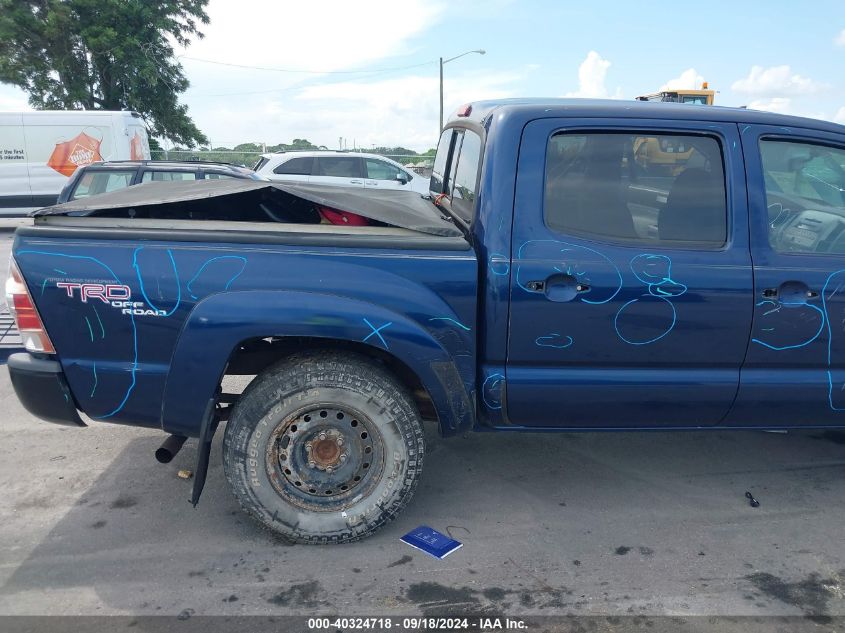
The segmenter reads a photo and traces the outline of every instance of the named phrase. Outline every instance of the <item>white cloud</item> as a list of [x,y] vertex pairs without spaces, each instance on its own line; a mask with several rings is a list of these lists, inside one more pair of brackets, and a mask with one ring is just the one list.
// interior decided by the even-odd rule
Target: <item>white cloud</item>
[[689,68],[681,73],[679,77],[670,80],[660,87],[660,91],[677,90],[692,90],[701,89],[704,78],[693,68]]
[[748,76],[733,83],[732,90],[738,93],[756,97],[783,97],[793,95],[803,95],[816,93],[824,90],[827,86],[808,78],[793,73],[789,65],[784,65],[767,68],[754,65]]
[[[311,0],[307,2],[280,2],[273,0],[213,0],[207,9],[211,24],[204,27],[205,37],[190,44],[185,54],[191,57],[253,66],[328,71],[356,68],[368,62],[386,57],[415,53],[407,47],[409,38],[426,30],[438,20],[445,8],[441,3],[422,0],[402,0],[401,9],[388,5],[388,10],[367,10],[358,3],[342,0]],[[301,79],[302,75],[291,74],[292,78]]]
[[834,41],[835,45],[842,47],[845,47],[845,29],[843,29],[835,39]]
[[774,98],[755,100],[747,105],[748,109],[767,111],[782,114],[794,114],[792,99],[785,97],[774,97]]
[[595,51],[590,51],[578,68],[579,87],[577,91],[566,94],[565,97],[598,98],[604,98],[608,97],[608,91],[605,83],[608,68],[611,66],[611,62],[601,57],[601,55]]
[[[215,146],[229,146],[246,141],[288,142],[293,138],[306,138],[315,143],[337,148],[338,136],[346,137],[351,148],[354,138],[359,145],[400,143],[415,149],[428,149],[437,143],[438,90],[436,57],[427,58],[418,44],[443,17],[446,6],[442,0],[409,0],[383,11],[370,11],[346,0],[313,0],[297,3],[262,0],[212,0],[207,11],[212,22],[205,28],[206,38],[192,42],[184,53],[183,64],[192,85],[182,100],[190,107],[189,113]],[[446,112],[459,101],[497,95],[491,83],[468,78],[459,84],[454,79],[462,70],[478,64],[473,55],[446,67]],[[196,59],[212,60],[236,65],[319,72],[278,72],[205,63]],[[442,55],[459,54],[463,49],[444,45]],[[427,63],[407,70],[378,71]],[[376,69],[369,72],[342,74],[367,68]]]
[[[438,134],[439,89],[436,71],[429,76],[419,75],[368,81],[349,80],[336,83],[305,87],[284,98],[269,96],[253,100],[224,100],[224,105],[197,112],[195,117],[214,144],[231,146],[235,143],[249,141],[275,143],[296,138],[305,138],[317,144],[337,149],[339,136],[346,138],[349,147],[392,146],[401,145],[421,152],[436,145]],[[445,118],[464,102],[515,96],[511,85],[521,79],[522,73],[485,73],[457,74],[454,70],[444,78],[444,114]]]
[[841,107],[836,114],[833,119],[834,122],[842,124],[845,124],[845,107]]

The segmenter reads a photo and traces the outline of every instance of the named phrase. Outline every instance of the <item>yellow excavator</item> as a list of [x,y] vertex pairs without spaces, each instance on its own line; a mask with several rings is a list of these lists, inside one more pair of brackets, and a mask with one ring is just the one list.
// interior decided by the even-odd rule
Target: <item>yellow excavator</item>
[[636,97],[637,100],[648,101],[682,103],[702,105],[714,105],[715,91],[709,89],[707,82],[703,82],[702,89],[688,89],[668,90],[646,95]]
[[[649,165],[652,169],[657,167],[674,176],[683,169],[693,150],[665,139],[659,142],[657,138],[651,137],[642,137],[634,147],[634,157],[637,163],[644,165]],[[637,100],[644,101],[681,103],[703,105],[714,105],[715,91],[709,89],[708,83],[704,82],[701,89],[686,89],[668,90],[636,97]]]

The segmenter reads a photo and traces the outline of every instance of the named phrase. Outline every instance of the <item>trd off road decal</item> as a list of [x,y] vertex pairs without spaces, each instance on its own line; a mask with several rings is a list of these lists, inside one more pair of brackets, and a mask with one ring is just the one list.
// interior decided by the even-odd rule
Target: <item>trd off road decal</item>
[[83,303],[87,303],[91,300],[97,300],[121,311],[121,314],[140,316],[166,316],[166,311],[147,307],[145,303],[131,300],[131,290],[129,286],[116,284],[85,283],[71,282],[57,282],[56,286],[66,291],[68,297],[78,297]]

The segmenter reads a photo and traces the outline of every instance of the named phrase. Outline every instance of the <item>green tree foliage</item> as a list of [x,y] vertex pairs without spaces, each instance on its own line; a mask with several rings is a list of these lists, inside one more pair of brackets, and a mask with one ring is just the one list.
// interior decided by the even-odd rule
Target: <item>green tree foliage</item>
[[190,86],[181,65],[174,57],[172,41],[185,46],[192,36],[201,37],[200,26],[209,22],[205,9],[208,0],[0,0],[0,81],[16,85],[29,93],[30,104],[37,109],[80,109],[135,110],[145,117],[153,135],[192,147],[208,141],[188,115],[186,106],[179,103],[177,98]]

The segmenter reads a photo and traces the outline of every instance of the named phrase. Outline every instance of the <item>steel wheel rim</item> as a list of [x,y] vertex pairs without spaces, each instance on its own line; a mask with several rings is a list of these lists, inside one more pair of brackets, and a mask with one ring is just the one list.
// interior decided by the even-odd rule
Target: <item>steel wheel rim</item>
[[329,512],[348,507],[353,501],[366,495],[378,484],[384,471],[384,444],[382,434],[368,416],[350,406],[325,403],[307,406],[280,421],[269,435],[265,457],[266,471],[271,484],[277,493],[293,505],[306,510]]

